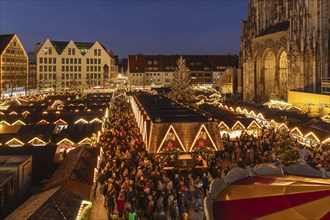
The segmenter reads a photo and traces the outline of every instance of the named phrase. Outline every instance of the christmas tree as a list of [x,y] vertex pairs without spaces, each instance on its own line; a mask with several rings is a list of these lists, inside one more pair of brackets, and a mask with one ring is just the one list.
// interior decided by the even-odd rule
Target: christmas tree
[[282,164],[286,166],[292,165],[297,163],[300,157],[299,146],[298,148],[297,144],[293,138],[288,131],[282,130],[278,132],[276,137],[277,141],[276,145],[275,146],[275,156],[279,161]]
[[194,90],[193,90],[191,85],[190,84],[190,77],[188,71],[189,71],[186,65],[185,59],[181,56],[177,62],[177,67],[175,72],[174,72],[170,87],[171,87],[171,91],[169,94],[170,97],[175,100],[179,102],[188,103],[190,103],[194,101]]

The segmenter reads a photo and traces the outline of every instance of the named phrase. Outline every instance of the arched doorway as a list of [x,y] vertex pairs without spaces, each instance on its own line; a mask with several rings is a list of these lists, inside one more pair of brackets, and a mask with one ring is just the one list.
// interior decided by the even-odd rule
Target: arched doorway
[[280,99],[283,100],[287,101],[288,83],[288,64],[287,53],[284,51],[282,51],[279,58],[279,94],[278,94]]
[[273,52],[271,51],[267,51],[264,57],[264,72],[263,70],[260,79],[261,88],[263,88],[261,92],[262,100],[261,99],[262,102],[267,101],[270,97],[274,95],[276,83],[275,82],[275,56]]

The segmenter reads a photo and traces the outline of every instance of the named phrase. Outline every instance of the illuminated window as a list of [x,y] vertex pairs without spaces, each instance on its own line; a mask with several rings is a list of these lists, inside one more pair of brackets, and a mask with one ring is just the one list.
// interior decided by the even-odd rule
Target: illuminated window
[[48,49],[45,47],[43,50],[44,54],[48,54]]

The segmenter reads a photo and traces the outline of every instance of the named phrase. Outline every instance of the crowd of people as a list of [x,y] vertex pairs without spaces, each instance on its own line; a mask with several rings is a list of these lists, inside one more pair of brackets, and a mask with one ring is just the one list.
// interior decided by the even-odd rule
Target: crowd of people
[[[173,163],[174,158],[164,155],[151,155],[147,153],[144,143],[129,103],[124,97],[116,98],[115,105],[111,105],[110,116],[106,124],[104,132],[101,136],[99,144],[102,148],[104,153],[101,159],[98,179],[99,183],[99,192],[103,195],[104,201],[104,205],[108,212],[109,219],[111,219],[114,213],[118,213],[120,218],[125,219],[136,219],[136,216],[143,217],[146,219],[188,219],[190,209],[203,216],[203,208],[202,199],[207,195],[209,185],[213,178],[209,170],[200,169],[195,171],[182,171],[175,169],[164,171],[164,164],[169,164]],[[207,158],[215,166],[215,156]],[[216,170],[213,175],[217,175]]]
[[[194,157],[206,161],[207,167],[203,169],[194,169],[182,171],[178,169],[165,170],[164,165],[173,164],[175,159],[171,156],[148,154],[133,113],[130,104],[126,98],[120,96],[115,101],[115,105],[111,105],[110,115],[106,122],[104,131],[100,138],[99,144],[104,152],[101,160],[98,179],[99,185],[99,191],[103,196],[104,206],[107,210],[109,219],[116,213],[123,219],[136,219],[140,217],[159,220],[166,219],[188,219],[192,209],[203,217],[203,199],[208,193],[209,186],[214,178],[223,178],[230,171],[230,166],[222,167],[222,160],[228,160],[240,167],[251,166],[264,162],[276,162],[273,150],[278,140],[278,132],[273,129],[263,129],[258,136],[245,133],[235,139],[231,139],[227,136],[223,136],[224,152],[196,153]],[[330,149],[318,145],[310,149],[299,146],[297,141],[297,145],[301,150],[301,157],[314,167],[323,166],[329,166],[330,160]]]
[[[223,135],[222,140],[225,148],[224,157],[237,162],[237,166],[244,167],[248,166],[252,167],[257,164],[268,162],[272,162],[278,165],[280,161],[278,159],[276,150],[283,147],[284,144],[290,145],[288,147],[297,151],[298,157],[297,162],[303,163],[307,163],[311,166],[317,169],[322,167],[329,168],[330,164],[330,146],[328,145],[315,144],[310,146],[307,146],[301,143],[288,134],[286,130],[277,130],[273,128],[262,128],[258,135],[249,134],[244,132],[239,136],[234,139],[230,139],[228,135]],[[283,139],[288,139],[286,144]]]

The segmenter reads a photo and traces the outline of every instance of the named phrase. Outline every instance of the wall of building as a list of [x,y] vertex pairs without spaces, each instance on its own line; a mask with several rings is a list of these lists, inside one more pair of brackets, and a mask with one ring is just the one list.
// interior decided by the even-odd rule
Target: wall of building
[[1,65],[0,73],[1,77],[0,82],[0,92],[1,96],[10,96],[18,93],[25,94],[25,89],[27,85],[28,67],[28,57],[17,35],[14,36],[0,57],[0,67]]
[[116,71],[119,69],[114,66],[114,60],[106,50],[102,46],[99,42],[95,42],[87,51],[80,51],[73,41],[70,41],[59,55],[51,42],[48,38],[45,43],[40,48],[37,54],[37,78],[39,90],[54,90],[58,91],[65,90],[71,90],[80,91],[91,88],[110,88],[111,82],[116,76]]
[[[312,115],[313,114],[316,115],[320,114],[322,116],[329,114],[330,114],[330,96],[328,95],[316,94],[300,92],[293,91],[289,91],[288,94],[288,103],[289,103],[302,109],[305,111],[310,111]],[[307,105],[310,104],[312,105]]]

